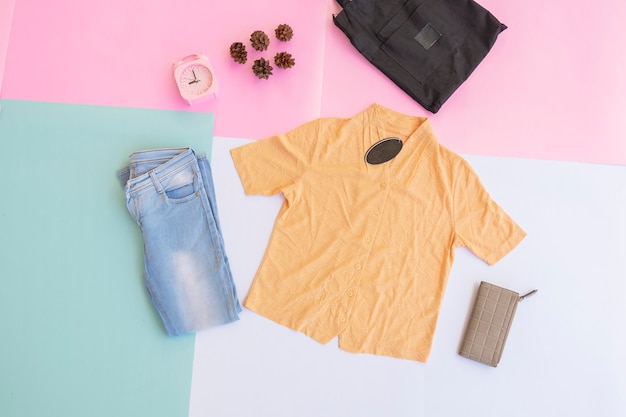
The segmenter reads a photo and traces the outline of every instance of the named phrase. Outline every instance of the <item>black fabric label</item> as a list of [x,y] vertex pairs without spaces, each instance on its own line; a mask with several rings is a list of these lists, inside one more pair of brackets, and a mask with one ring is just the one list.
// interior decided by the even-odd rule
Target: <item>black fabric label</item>
[[401,150],[403,146],[403,142],[399,138],[391,137],[389,138],[385,138],[372,145],[365,154],[365,159],[367,163],[375,165],[384,163],[394,158]]

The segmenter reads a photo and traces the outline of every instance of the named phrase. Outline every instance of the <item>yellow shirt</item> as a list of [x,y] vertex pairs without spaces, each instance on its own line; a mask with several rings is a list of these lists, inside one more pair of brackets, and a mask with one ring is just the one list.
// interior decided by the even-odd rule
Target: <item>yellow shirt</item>
[[[285,199],[277,218],[267,249],[244,304],[248,308],[276,322],[301,332],[324,344],[339,335],[339,347],[347,351],[377,354],[426,362],[429,355],[442,299],[454,256],[454,247],[465,246],[489,264],[497,262],[523,239],[525,232],[493,201],[468,163],[461,157],[439,144],[434,136],[427,118],[406,116],[375,104],[353,118],[321,118],[305,124],[287,133],[260,140],[230,151],[246,193],[268,195],[283,192]],[[399,154],[389,161],[378,165],[367,164],[365,154],[373,144],[387,137],[401,138],[403,146]]]

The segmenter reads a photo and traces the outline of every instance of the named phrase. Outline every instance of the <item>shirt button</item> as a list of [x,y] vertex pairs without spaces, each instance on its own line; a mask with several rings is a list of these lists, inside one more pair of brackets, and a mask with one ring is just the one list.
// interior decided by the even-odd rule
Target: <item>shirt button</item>
[[365,239],[366,242],[370,242],[371,240],[372,239],[368,236],[366,236]]
[[381,189],[385,189],[386,188],[386,184],[383,182],[384,183],[380,183],[380,187]]
[[341,323],[345,323],[346,322],[346,318],[344,317],[340,317],[339,320]]
[[359,270],[363,267],[359,264],[358,264],[354,267],[358,270]]
[[374,212],[375,215],[379,215],[380,214],[380,210],[379,209],[375,209]]
[[347,296],[350,297],[352,297],[354,294],[354,292],[350,290],[347,292]]

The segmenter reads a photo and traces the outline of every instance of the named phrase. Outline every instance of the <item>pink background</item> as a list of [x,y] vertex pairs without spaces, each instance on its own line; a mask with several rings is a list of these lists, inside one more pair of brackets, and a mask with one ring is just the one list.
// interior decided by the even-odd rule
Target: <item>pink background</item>
[[[216,112],[215,135],[256,139],[285,131],[318,116],[352,116],[375,101],[404,113],[429,116],[440,141],[460,153],[620,164],[626,164],[626,119],[621,113],[626,107],[626,65],[624,21],[626,17],[626,2],[603,0],[593,3],[559,0],[496,1],[484,0],[479,2],[508,26],[486,59],[435,116],[427,112],[360,56],[330,18],[341,9],[334,0],[298,2],[284,0],[223,2],[188,0],[173,2],[140,0],[74,1],[0,0],[0,81],[4,69],[1,98],[13,99]],[[220,84],[220,96],[211,102],[190,107],[179,97],[172,75],[172,63],[181,56],[202,51],[211,58]],[[252,30],[264,30],[271,38],[270,50],[264,53],[250,51],[250,60],[245,66],[234,63],[227,52],[232,41],[247,42]],[[297,65],[289,70],[275,69],[269,80],[258,80],[249,69],[253,58],[271,58],[275,52],[284,50],[293,54]],[[296,36],[288,43],[277,42],[272,31],[280,22],[292,25]]]

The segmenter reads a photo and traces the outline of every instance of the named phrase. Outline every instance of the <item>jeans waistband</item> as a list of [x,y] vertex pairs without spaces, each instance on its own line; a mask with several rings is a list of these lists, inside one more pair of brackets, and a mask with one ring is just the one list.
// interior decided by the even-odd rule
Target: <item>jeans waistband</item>
[[[186,168],[193,167],[194,171],[198,170],[195,152],[190,148],[173,148],[169,149],[160,149],[145,151],[139,151],[131,154],[129,167],[125,168],[130,176],[126,184],[127,193],[134,193],[155,185],[153,181],[164,181],[180,172]],[[162,162],[155,167],[139,175],[134,177],[134,173],[140,171],[141,165],[147,164],[151,165]]]

